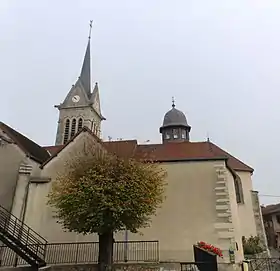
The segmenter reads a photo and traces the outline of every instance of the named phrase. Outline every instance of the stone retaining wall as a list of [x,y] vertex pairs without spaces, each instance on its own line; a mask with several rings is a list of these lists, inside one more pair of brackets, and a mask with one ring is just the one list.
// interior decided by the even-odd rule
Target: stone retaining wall
[[[140,263],[130,264],[114,264],[113,271],[181,271],[181,267],[180,263],[166,263],[162,262],[160,263],[146,263],[138,264]],[[98,269],[97,264],[86,264],[68,265],[56,265],[44,267],[39,269],[41,271],[97,271]],[[241,271],[241,266],[236,264],[235,265],[229,264],[219,264],[218,271]],[[17,267],[13,268],[9,267],[10,268],[1,267],[0,271],[36,271],[31,267]],[[196,269],[191,269],[194,270]]]

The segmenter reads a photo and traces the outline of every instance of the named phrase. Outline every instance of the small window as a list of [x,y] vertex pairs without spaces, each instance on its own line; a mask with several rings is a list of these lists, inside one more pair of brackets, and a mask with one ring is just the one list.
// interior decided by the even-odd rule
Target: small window
[[81,117],[78,122],[78,131],[80,131],[82,129],[83,125],[83,120]]
[[69,137],[69,133],[70,121],[71,120],[67,119],[65,125],[64,135],[63,144],[64,144],[68,141]]
[[170,135],[166,133],[165,136],[166,139],[170,139]]
[[184,130],[182,130],[182,134],[181,135],[182,139],[185,139],[186,137],[186,131]]
[[244,201],[243,192],[241,179],[240,179],[238,175],[234,180],[235,190],[236,195],[236,199],[237,203],[244,203]]
[[71,137],[73,137],[75,135],[76,131],[76,119],[74,119],[72,120],[71,129]]
[[276,215],[276,219],[278,223],[279,225],[280,223],[280,215]]
[[178,138],[178,130],[177,129],[173,129],[173,138],[176,139]]

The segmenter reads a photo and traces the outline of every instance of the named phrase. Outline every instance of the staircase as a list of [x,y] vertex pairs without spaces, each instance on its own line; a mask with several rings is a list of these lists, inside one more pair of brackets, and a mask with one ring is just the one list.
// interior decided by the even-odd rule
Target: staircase
[[0,205],[0,239],[4,244],[15,252],[19,256],[23,259],[33,267],[37,268],[41,267],[46,266],[45,257],[47,241],[42,237],[21,221],[7,210]]

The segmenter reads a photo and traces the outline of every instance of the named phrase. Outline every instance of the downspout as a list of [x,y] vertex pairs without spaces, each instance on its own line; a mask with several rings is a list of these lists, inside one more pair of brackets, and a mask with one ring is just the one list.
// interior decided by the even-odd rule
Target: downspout
[[20,218],[21,222],[22,220],[22,224],[24,224],[24,222],[26,215],[27,205],[29,193],[29,189],[31,182],[30,180],[29,180],[26,186],[25,191],[24,199],[23,204],[21,209]]
[[124,261],[127,262],[128,260],[128,231],[129,230],[125,229],[125,244],[124,257]]
[[[20,230],[18,238],[20,239],[21,238],[21,234],[23,229],[24,222],[26,214],[27,206],[29,191],[30,183],[31,183],[30,179],[29,179],[27,184],[25,188],[25,190],[23,202],[22,207],[21,205],[21,210],[19,219],[21,223],[21,230]],[[14,265],[16,268],[18,261],[18,256],[16,253]]]

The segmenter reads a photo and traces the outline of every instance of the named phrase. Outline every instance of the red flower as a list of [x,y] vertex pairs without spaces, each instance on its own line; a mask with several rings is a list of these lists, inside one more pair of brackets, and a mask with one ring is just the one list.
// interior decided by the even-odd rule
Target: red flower
[[222,251],[218,248],[210,244],[208,244],[202,241],[201,241],[197,243],[197,246],[203,249],[213,253],[220,257],[223,257]]

